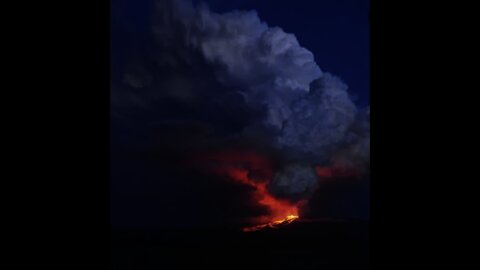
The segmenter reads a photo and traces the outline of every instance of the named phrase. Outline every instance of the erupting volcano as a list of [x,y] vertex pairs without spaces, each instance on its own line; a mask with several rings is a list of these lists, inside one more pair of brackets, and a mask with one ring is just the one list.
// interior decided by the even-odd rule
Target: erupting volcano
[[268,227],[272,228],[276,228],[276,226],[284,224],[288,224],[299,218],[299,216],[295,215],[288,215],[288,216],[281,220],[277,220],[264,224],[248,227],[246,227],[242,229],[244,232],[248,232],[257,231]]
[[274,228],[278,225],[283,224],[288,224],[299,218],[299,209],[306,201],[302,199],[296,200],[291,200],[274,196],[269,190],[268,186],[271,182],[274,176],[271,162],[265,157],[253,152],[229,152],[225,151],[206,155],[201,158],[203,162],[208,161],[210,166],[208,167],[209,171],[221,176],[225,176],[229,179],[253,188],[252,195],[252,199],[260,206],[264,207],[268,210],[268,214],[254,218],[254,222],[261,225],[242,228],[246,232],[255,231],[267,227]]
[[112,269],[193,269],[197,268],[284,269],[369,269],[370,161],[369,55],[367,1],[302,1],[281,1],[155,0],[137,1],[111,1],[109,61],[110,69],[108,84],[109,108],[109,215]]
[[[320,68],[312,51],[302,47],[294,33],[287,33],[279,26],[269,24],[261,19],[256,11],[239,10],[218,13],[194,1],[172,0],[154,0],[148,9],[149,16],[142,16],[140,40],[122,20],[130,16],[117,15],[118,28],[113,31],[116,41],[122,41],[114,51],[110,101],[112,156],[119,160],[112,165],[113,178],[118,178],[119,194],[140,196],[138,201],[118,194],[120,208],[125,204],[122,200],[139,202],[138,209],[171,203],[175,198],[179,203],[172,203],[172,212],[188,217],[202,211],[209,214],[200,219],[191,217],[200,224],[229,224],[233,223],[274,224],[294,221],[292,217],[318,215],[332,215],[351,207],[337,206],[337,199],[326,198],[331,205],[312,204],[313,200],[323,188],[336,185],[349,185],[352,179],[368,181],[369,176],[370,110],[366,103],[360,107],[352,100],[349,87],[342,79]],[[152,219],[145,214],[145,223],[182,225],[190,223],[190,219],[174,221]],[[118,218],[129,225],[135,218],[122,218],[125,211],[118,210]],[[149,203],[153,192],[161,203]],[[193,167],[190,163],[193,157],[200,158]],[[134,217],[144,210],[132,211]],[[308,208],[303,206],[308,200]]]
[[248,177],[249,173],[248,170],[230,167],[225,169],[225,171],[233,180],[251,186],[255,188],[255,197],[258,203],[259,204],[268,208],[270,213],[269,215],[263,216],[257,219],[257,222],[266,224],[243,228],[243,231],[255,231],[268,226],[274,228],[275,225],[285,223],[289,223],[298,218],[299,218],[299,205],[304,201],[300,201],[295,203],[289,201],[276,198],[269,193],[267,189],[267,182],[256,182]]

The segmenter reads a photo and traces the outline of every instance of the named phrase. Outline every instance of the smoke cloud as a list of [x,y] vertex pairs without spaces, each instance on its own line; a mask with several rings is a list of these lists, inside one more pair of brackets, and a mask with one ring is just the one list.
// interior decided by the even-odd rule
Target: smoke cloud
[[285,197],[290,199],[297,200],[302,199],[310,195],[314,192],[318,182],[317,177],[314,170],[311,166],[306,165],[294,164],[290,164],[278,172],[269,184],[269,188],[270,192],[278,197]]
[[[280,27],[271,27],[261,20],[255,11],[234,11],[222,14],[213,13],[204,5],[196,6],[186,1],[158,0],[156,4],[149,39],[144,48],[130,58],[125,66],[116,73],[122,79],[112,82],[111,100],[113,121],[127,121],[133,116],[141,115],[148,125],[168,123],[175,126],[192,125],[201,126],[206,139],[193,133],[195,143],[204,143],[212,138],[242,138],[261,143],[265,147],[281,154],[284,166],[276,171],[268,187],[271,194],[296,200],[310,196],[321,183],[322,175],[316,174],[315,165],[334,166],[367,173],[369,164],[369,110],[358,109],[349,97],[347,85],[337,77],[321,70],[310,51],[302,47],[294,35],[284,32]],[[191,143],[191,139],[185,139],[181,145]]]

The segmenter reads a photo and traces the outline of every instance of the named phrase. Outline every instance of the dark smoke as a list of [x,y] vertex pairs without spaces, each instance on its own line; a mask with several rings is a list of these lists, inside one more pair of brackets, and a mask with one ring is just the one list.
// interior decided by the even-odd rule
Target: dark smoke
[[[205,6],[196,7],[185,1],[158,0],[156,4],[146,45],[132,54],[121,70],[113,75],[121,78],[112,82],[111,99],[112,117],[114,123],[129,123],[139,129],[154,126],[188,126],[188,132],[176,131],[170,136],[156,138],[167,138],[179,147],[186,147],[190,144],[200,145],[227,138],[241,139],[259,142],[267,148],[282,153],[284,168],[278,170],[269,186],[272,194],[296,200],[310,196],[321,182],[314,169],[316,165],[342,167],[368,174],[370,141],[369,136],[369,109],[358,109],[349,97],[347,85],[337,77],[322,71],[315,61],[312,53],[301,46],[294,35],[286,33],[279,27],[271,27],[262,22],[255,11],[234,11],[222,14],[213,13]],[[142,124],[137,119],[144,119]]]
[[277,173],[269,184],[269,192],[281,198],[287,198],[293,200],[299,200],[307,197],[311,195],[315,190],[317,186],[318,181],[317,176],[314,170],[311,166],[307,165],[297,164],[289,164]]

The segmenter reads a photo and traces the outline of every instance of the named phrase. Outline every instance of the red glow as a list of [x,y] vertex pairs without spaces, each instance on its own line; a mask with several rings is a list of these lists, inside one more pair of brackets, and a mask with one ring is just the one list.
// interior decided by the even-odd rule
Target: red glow
[[329,178],[333,176],[333,173],[331,168],[327,167],[316,166],[315,168],[317,175],[321,178]]
[[267,227],[273,228],[277,228],[278,225],[285,224],[289,224],[300,217],[296,216],[298,215],[289,215],[283,219],[279,220],[275,220],[275,221],[264,224],[254,226],[243,228],[244,233],[245,232],[249,232],[256,231],[263,229]]
[[227,174],[234,180],[247,185],[254,187],[255,189],[254,197],[259,204],[267,207],[270,211],[270,215],[262,218],[261,222],[269,222],[273,220],[277,220],[282,219],[289,215],[294,215],[298,216],[298,206],[288,201],[278,199],[269,194],[267,190],[267,183],[263,182],[256,182],[252,180],[248,177],[248,171],[244,169],[231,168],[227,168]]
[[316,173],[320,179],[329,180],[327,179],[340,178],[353,178],[358,176],[359,175],[359,171],[355,170],[356,169],[345,167],[347,166],[342,166],[334,165],[330,167],[325,167],[319,165],[315,166],[315,168]]
[[200,158],[203,162],[208,161],[215,162],[210,166],[209,170],[219,175],[223,175],[236,182],[253,187],[253,198],[258,204],[268,208],[270,214],[258,218],[256,222],[261,223],[273,224],[287,220],[291,222],[292,218],[288,217],[298,217],[299,213],[299,205],[303,202],[293,203],[289,201],[276,198],[269,193],[267,189],[267,185],[273,176],[273,170],[271,162],[265,157],[253,152],[247,151],[238,152],[228,151],[211,153]]
[[[248,177],[249,173],[255,173],[257,178],[258,177],[262,178],[257,180],[270,180],[273,175],[272,163],[266,158],[254,152],[248,151],[223,151],[210,154],[203,159],[205,159],[218,162],[216,168],[224,172],[228,171],[227,173],[236,180],[247,184],[250,182],[255,180]],[[246,173],[246,175],[242,174]]]

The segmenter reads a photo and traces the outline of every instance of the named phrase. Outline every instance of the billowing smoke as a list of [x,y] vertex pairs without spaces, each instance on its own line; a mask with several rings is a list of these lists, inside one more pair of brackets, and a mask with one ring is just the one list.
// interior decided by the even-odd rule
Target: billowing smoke
[[318,182],[316,173],[312,167],[308,165],[293,164],[289,164],[278,172],[271,181],[269,187],[270,192],[278,197],[285,197],[290,199],[297,200],[307,197],[314,192]]
[[176,126],[188,123],[204,126],[209,138],[242,138],[257,142],[281,154],[284,166],[277,170],[268,187],[269,191],[276,196],[297,200],[310,196],[321,182],[322,174],[316,173],[315,166],[336,167],[368,174],[369,158],[369,110],[359,110],[349,97],[347,85],[337,77],[322,71],[315,61],[312,53],[301,46],[293,34],[285,33],[280,27],[271,27],[261,20],[255,11],[234,11],[222,14],[213,13],[205,6],[196,7],[185,1],[158,0],[156,6],[151,27],[152,38],[140,54],[136,54],[127,65],[120,84],[112,83],[112,116],[125,119],[132,115],[144,114],[150,123],[164,124],[168,120],[170,124]]

